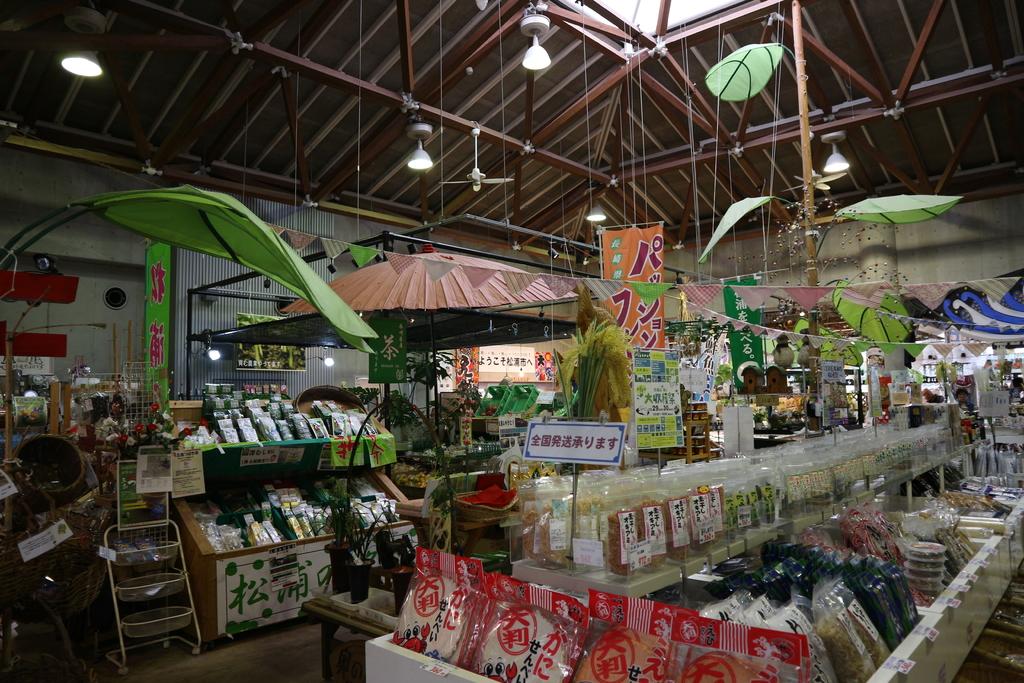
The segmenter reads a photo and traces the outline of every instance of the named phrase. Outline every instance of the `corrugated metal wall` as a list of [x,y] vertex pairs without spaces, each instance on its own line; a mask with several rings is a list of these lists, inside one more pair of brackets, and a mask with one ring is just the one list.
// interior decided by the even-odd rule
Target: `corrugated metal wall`
[[[175,299],[174,310],[174,380],[172,394],[176,396],[186,391],[186,353],[192,354],[192,393],[197,396],[206,382],[234,383],[238,386],[249,383],[286,384],[293,397],[306,387],[336,382],[336,369],[326,367],[318,356],[352,353],[317,349],[307,349],[307,369],[303,372],[238,371],[234,369],[233,359],[225,357],[216,362],[208,359],[199,343],[192,343],[190,351],[187,343],[187,290],[247,272],[245,268],[233,262],[182,249],[176,249],[174,265]],[[277,314],[274,303],[249,299],[194,296],[192,304],[192,329],[195,334],[205,329],[218,330],[236,327],[236,314],[240,312],[273,315]],[[256,214],[268,222],[323,237],[335,237],[335,215],[313,209],[299,209],[259,199],[247,199],[242,202]],[[269,289],[263,287],[263,278],[256,278],[225,288],[244,293],[293,295],[287,289],[271,281]],[[310,265],[322,277],[328,280],[327,261],[321,260]],[[303,251],[302,256],[320,249],[315,242]]]

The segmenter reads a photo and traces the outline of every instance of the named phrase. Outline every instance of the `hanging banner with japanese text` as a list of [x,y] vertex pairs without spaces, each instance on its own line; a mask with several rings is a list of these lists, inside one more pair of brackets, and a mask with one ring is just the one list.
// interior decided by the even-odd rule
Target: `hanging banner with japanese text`
[[[743,387],[742,371],[746,365],[752,363],[759,369],[764,370],[764,349],[762,337],[748,330],[740,329],[729,333],[730,355],[733,367],[733,377],[737,387]],[[755,286],[757,281],[751,278],[731,283],[723,289],[726,316],[753,325],[758,325],[761,321],[761,310],[748,308],[742,298],[737,295],[733,288],[739,286]]]
[[169,341],[171,337],[170,321],[171,303],[171,247],[166,244],[153,242],[146,249],[146,275],[144,312],[147,364],[147,383],[150,388],[152,401],[160,404],[161,409],[166,408],[169,397]]
[[[664,246],[663,227],[659,224],[651,227],[604,231],[602,237],[603,278],[610,280],[625,280],[637,282],[663,282]],[[649,304],[645,304],[639,295],[627,286],[625,286],[610,297],[612,311],[618,323],[627,333],[633,345],[642,348],[658,348],[664,346],[664,296],[660,296]]]
[[500,381],[506,378],[525,380],[536,380],[535,359],[535,349],[531,346],[507,345],[481,347],[478,352],[478,381]]
[[633,407],[636,426],[636,446],[641,449],[675,448],[684,446],[680,389],[680,352],[676,350],[655,350],[633,349]]
[[377,339],[366,340],[372,351],[369,355],[369,382],[376,384],[402,383],[406,381],[407,352],[406,335],[406,321],[401,318],[375,318],[368,323],[378,335]]

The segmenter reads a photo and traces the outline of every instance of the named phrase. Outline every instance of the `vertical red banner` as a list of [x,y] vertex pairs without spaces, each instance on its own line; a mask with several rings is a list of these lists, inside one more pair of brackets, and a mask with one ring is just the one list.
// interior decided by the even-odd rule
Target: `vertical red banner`
[[[604,279],[623,280],[638,282],[663,282],[664,242],[662,226],[658,225],[648,227],[605,231],[602,235],[602,254]],[[621,327],[627,332],[633,345],[642,348],[664,348],[664,296],[660,297],[649,305],[643,303],[640,297],[627,285],[610,297],[612,311]]]

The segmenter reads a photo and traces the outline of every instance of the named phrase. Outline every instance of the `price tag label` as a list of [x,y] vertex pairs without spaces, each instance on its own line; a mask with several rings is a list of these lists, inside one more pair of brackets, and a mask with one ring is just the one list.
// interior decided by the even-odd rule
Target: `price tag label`
[[631,569],[638,569],[649,566],[651,562],[651,543],[648,539],[633,544],[629,553],[629,561]]
[[904,674],[910,673],[916,663],[912,660],[890,656],[884,663],[882,668]]
[[950,584],[949,589],[959,593],[964,593],[969,591],[971,587],[970,583],[962,580],[958,580]]
[[98,546],[98,555],[102,558],[116,563],[117,553],[114,549],[104,546]]
[[431,662],[433,663],[421,665],[421,669],[426,672],[442,678],[447,677],[453,670],[450,665],[440,662]]
[[962,601],[960,599],[951,597],[943,597],[936,600],[935,605],[941,607],[945,607],[947,606],[953,609],[958,608],[961,604]]
[[604,567],[604,560],[603,545],[600,540],[586,539],[580,539],[578,538],[573,540],[573,558],[576,564],[593,567]]
[[939,634],[939,631],[920,622],[919,624],[915,626],[912,632],[917,635],[924,637],[931,642],[935,641]]

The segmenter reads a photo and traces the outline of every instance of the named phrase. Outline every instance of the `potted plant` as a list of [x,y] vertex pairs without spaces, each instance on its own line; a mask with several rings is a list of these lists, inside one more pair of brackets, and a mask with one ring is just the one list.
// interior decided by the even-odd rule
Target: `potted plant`
[[351,553],[349,547],[349,540],[354,524],[350,503],[347,491],[347,481],[343,479],[336,479],[330,490],[331,501],[329,504],[334,535],[334,540],[325,547],[325,551],[329,554],[332,568],[332,586],[336,594],[344,593],[349,591],[348,567],[351,563]]
[[374,540],[378,533],[388,524],[382,513],[372,513],[369,522],[365,527],[360,527],[354,516],[349,539],[350,562],[347,569],[348,571],[350,599],[352,603],[359,603],[366,600],[368,596],[370,571],[373,565],[373,561],[375,546]]

